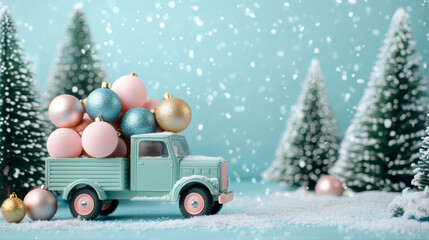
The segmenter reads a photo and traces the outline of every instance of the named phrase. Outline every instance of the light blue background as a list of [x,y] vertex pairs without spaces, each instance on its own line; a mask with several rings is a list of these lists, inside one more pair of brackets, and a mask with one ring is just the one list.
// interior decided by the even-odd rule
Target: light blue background
[[[423,56],[426,63],[429,59],[429,3],[425,1],[390,1],[386,0],[354,1],[185,1],[87,1],[82,1],[95,42],[100,46],[99,55],[111,81],[134,70],[147,86],[149,96],[161,100],[163,93],[167,91],[187,101],[192,108],[193,118],[189,127],[184,132],[194,154],[222,156],[230,162],[230,173],[233,179],[256,177],[272,162],[279,138],[283,131],[290,112],[290,108],[297,100],[305,74],[312,58],[319,58],[325,77],[328,93],[342,133],[346,129],[354,113],[354,109],[361,97],[392,15],[397,8],[403,6],[410,14],[412,27],[418,50]],[[24,50],[32,62],[40,89],[44,90],[71,11],[76,1],[40,0],[36,1],[8,0],[1,3],[8,6],[17,25],[19,36],[23,41]],[[190,59],[190,50],[194,56]],[[425,66],[425,75],[429,73]],[[199,68],[203,75],[198,75]]]

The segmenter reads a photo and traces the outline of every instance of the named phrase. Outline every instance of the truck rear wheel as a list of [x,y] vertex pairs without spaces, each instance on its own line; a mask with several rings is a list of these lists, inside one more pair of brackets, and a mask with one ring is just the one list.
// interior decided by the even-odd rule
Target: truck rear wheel
[[213,205],[213,200],[212,196],[208,190],[202,187],[192,187],[187,190],[181,195],[179,203],[179,207],[181,212],[184,217],[188,218],[196,216],[207,215],[211,213]]
[[102,201],[98,197],[97,193],[93,189],[89,188],[81,188],[73,194],[69,204],[70,211],[73,217],[88,220],[92,220],[96,218],[100,213],[102,206]]
[[210,214],[213,215],[217,214],[221,209],[223,205],[224,204],[219,204],[218,200],[217,202],[216,200],[213,205],[212,210]]
[[104,203],[101,209],[100,214],[102,216],[106,216],[114,212],[118,205],[118,200],[115,199],[110,202]]

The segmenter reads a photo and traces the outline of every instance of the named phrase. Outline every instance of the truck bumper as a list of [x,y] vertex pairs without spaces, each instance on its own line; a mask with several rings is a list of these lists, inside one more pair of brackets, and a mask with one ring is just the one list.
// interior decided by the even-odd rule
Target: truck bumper
[[224,204],[229,202],[233,200],[234,195],[232,191],[231,191],[227,193],[222,193],[218,198],[219,205],[220,204]]

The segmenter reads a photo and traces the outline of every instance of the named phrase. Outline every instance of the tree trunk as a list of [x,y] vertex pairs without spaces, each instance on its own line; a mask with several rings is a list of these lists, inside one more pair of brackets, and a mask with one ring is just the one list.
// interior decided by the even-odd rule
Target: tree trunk
[[7,175],[9,171],[9,166],[5,166],[2,171],[3,176],[2,177],[2,191],[1,191],[3,196],[0,196],[2,201],[8,197],[10,195],[9,182],[7,178]]

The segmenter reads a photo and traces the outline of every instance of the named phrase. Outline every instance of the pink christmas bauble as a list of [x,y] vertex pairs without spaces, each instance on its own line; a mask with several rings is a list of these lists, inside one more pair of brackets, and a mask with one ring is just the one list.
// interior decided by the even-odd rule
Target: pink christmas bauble
[[341,181],[337,178],[333,176],[327,175],[326,176],[322,176],[317,182],[315,187],[316,195],[330,195],[341,196],[344,190]]
[[119,97],[121,101],[121,112],[124,113],[130,109],[143,106],[146,100],[146,87],[140,79],[135,76],[131,75],[127,75],[119,78],[114,82],[111,88]]
[[73,96],[65,94],[66,95],[61,95],[54,98],[51,102],[49,106],[49,110],[48,111],[50,120],[58,127],[63,128],[70,128],[74,127],[80,123],[82,119],[84,113],[84,109],[80,100]]
[[127,146],[124,140],[120,137],[118,137],[118,143],[116,148],[113,153],[108,156],[110,158],[122,158],[127,156],[127,150],[128,152]]
[[54,194],[46,189],[42,186],[41,188],[37,188],[32,190],[28,192],[23,201],[27,209],[27,216],[31,219],[35,221],[40,220],[50,220],[55,214],[57,210],[57,200]]
[[118,138],[116,130],[112,127],[109,123],[101,121],[97,121],[92,123],[86,127],[82,134],[82,146],[86,153],[93,157],[98,158],[103,158],[108,156],[113,153],[117,146],[118,142]]
[[47,143],[47,149],[50,156],[56,158],[72,158],[79,157],[82,151],[81,138],[79,134],[71,129],[65,128],[61,128],[52,132],[48,138]]
[[143,106],[143,108],[150,110],[155,109],[157,108],[160,103],[159,101],[153,98],[147,98]]
[[73,130],[74,130],[80,134],[82,134],[83,130],[90,124],[94,122],[88,115],[88,114],[85,113],[80,124],[73,128]]

